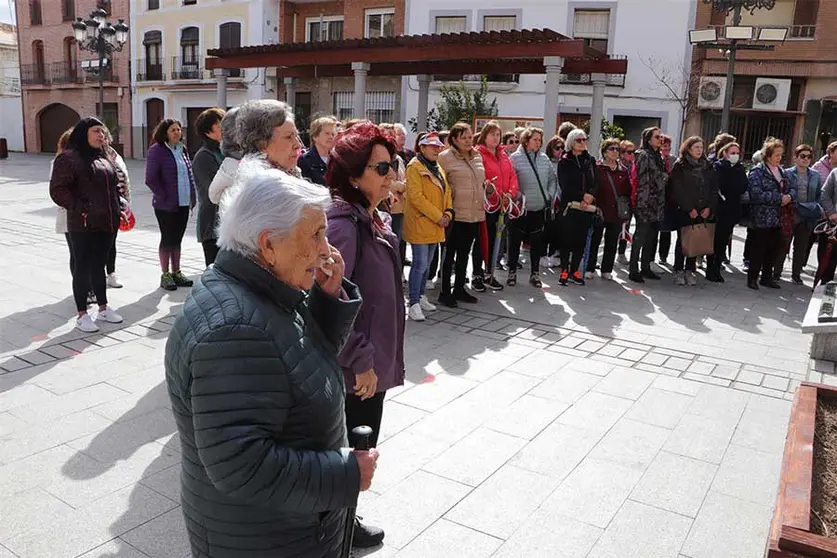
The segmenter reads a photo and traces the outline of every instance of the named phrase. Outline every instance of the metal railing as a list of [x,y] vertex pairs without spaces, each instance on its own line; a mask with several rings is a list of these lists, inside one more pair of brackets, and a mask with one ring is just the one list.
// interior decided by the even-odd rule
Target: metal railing
[[[591,74],[561,74],[560,77],[559,82],[565,84],[572,84],[587,85],[592,84],[591,79]],[[606,86],[625,87],[625,80],[626,76],[623,74],[607,74]]]
[[203,65],[203,57],[172,57],[172,67],[171,78],[174,80],[199,80],[206,79],[208,75]]
[[35,64],[30,64],[26,65],[21,65],[20,74],[21,72],[21,85],[44,85],[48,83],[46,67]]
[[[482,76],[478,74],[436,74],[432,77],[433,81],[446,82],[459,82],[459,81],[480,83]],[[519,83],[520,79],[520,74],[486,74],[486,80],[490,83]]]
[[79,62],[54,62],[49,65],[49,81],[54,84],[71,83],[83,83],[83,73]]
[[138,59],[135,66],[136,78],[137,81],[164,81],[166,78],[164,64],[162,60],[142,59]]
[[[86,61],[67,62],[54,62],[49,65],[48,78],[49,83],[54,84],[69,84],[98,83],[99,79],[99,75],[98,60],[84,60]],[[119,77],[117,69],[112,60],[107,60],[103,69],[104,75],[104,81],[111,83],[119,83]]]
[[815,38],[817,26],[815,25],[794,25],[790,27],[789,39],[813,39]]

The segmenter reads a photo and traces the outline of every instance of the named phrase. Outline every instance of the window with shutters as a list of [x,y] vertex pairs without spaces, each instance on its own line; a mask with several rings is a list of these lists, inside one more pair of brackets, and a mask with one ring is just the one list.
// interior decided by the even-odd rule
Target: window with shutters
[[160,7],[160,0],[148,0],[147,10],[158,10]]
[[[229,22],[222,24],[219,28],[219,49],[226,49],[241,47],[241,35],[242,27],[240,23],[236,22]],[[241,70],[237,69],[230,69],[228,72],[229,77],[237,78],[241,76]]]
[[790,38],[797,39],[814,39],[816,32],[820,0],[797,0],[794,11],[793,24],[791,27]]
[[29,4],[30,12],[30,24],[34,26],[35,25],[42,25],[42,15],[41,0],[30,0]]
[[395,35],[394,28],[394,16],[395,12],[394,8],[385,8],[381,9],[368,9],[365,13],[365,38],[392,37]]
[[32,45],[34,68],[36,78],[42,83],[45,81],[45,68],[44,45],[43,41],[39,40],[35,40]]
[[145,59],[140,65],[138,77],[138,81],[151,80],[163,80],[162,51],[162,35],[161,31],[149,31],[144,34],[143,42],[145,53]]
[[610,10],[599,10],[577,9],[574,15],[573,37],[577,39],[583,39],[587,45],[602,52],[607,53],[609,44]]
[[316,18],[306,18],[306,42],[334,41],[343,39],[344,20],[344,16],[324,16]]
[[467,30],[467,16],[437,16],[435,19],[435,33],[439,34],[448,33],[461,33]]
[[502,31],[515,30],[517,26],[516,16],[513,15],[509,16],[485,16],[483,19],[483,31]]
[[[365,118],[366,118],[376,123],[391,122],[395,119],[395,112],[396,94],[392,91],[370,91],[366,93],[365,104]],[[337,91],[333,93],[333,112],[339,120],[345,120],[353,117],[354,109],[353,101],[354,97],[354,91]]]
[[62,0],[62,21],[75,21],[75,0]]
[[199,56],[199,29],[196,27],[188,27],[181,30],[181,37],[180,41],[181,49],[181,56],[184,64],[191,63],[193,64],[198,62]]

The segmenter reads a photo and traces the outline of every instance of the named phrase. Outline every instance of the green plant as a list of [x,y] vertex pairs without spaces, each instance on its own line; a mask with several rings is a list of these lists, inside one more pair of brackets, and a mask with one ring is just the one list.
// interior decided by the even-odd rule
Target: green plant
[[438,113],[435,108],[431,108],[428,112],[427,117],[427,126],[419,129],[417,116],[408,119],[408,124],[412,132],[417,133],[415,132],[426,131],[431,132],[440,130]]
[[[612,138],[625,139],[625,134],[622,128],[610,122],[605,118],[603,116],[601,126],[601,138],[603,139]],[[588,120],[582,125],[585,133],[589,134],[590,130],[590,121]]]
[[475,90],[469,89],[463,81],[456,85],[443,86],[440,91],[443,100],[436,103],[435,110],[438,116],[436,124],[448,128],[452,127],[456,122],[462,121],[472,123],[476,116],[494,116],[498,115],[497,99],[488,100],[489,90],[486,76],[481,76],[479,89]]

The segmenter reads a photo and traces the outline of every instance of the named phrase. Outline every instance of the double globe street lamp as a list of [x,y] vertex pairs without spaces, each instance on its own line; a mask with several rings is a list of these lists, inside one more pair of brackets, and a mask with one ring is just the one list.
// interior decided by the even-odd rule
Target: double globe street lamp
[[[91,13],[86,21],[79,17],[72,25],[75,40],[80,49],[98,54],[98,66],[94,69],[92,65],[86,69],[91,72],[97,71],[99,80],[99,107],[98,116],[104,123],[104,87],[105,65],[113,52],[118,52],[122,50],[128,39],[129,26],[121,19],[113,26],[107,19],[107,12],[100,8]],[[114,71],[112,64],[108,63],[111,72]]]
[[[716,48],[728,54],[728,64],[721,124],[721,132],[729,132],[730,124],[730,113],[732,101],[734,72],[737,51],[746,50],[771,51],[776,47],[772,44],[751,44],[746,41],[772,42],[777,43],[784,42],[788,34],[788,27],[759,27],[757,35],[754,26],[741,26],[742,11],[746,10],[752,14],[759,9],[772,10],[775,6],[776,0],[702,0],[707,4],[712,4],[714,12],[732,15],[732,25],[690,31],[690,43],[705,48]],[[722,38],[719,34],[719,29],[723,34]]]

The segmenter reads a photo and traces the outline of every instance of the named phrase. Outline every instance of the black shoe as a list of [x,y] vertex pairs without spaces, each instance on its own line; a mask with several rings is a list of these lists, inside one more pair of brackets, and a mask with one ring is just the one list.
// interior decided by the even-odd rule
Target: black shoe
[[765,281],[767,280],[760,280],[759,285],[769,288],[774,289],[780,289],[781,287],[777,281],[773,280]]
[[440,293],[438,300],[439,304],[451,308],[455,308],[459,306],[456,299],[452,294],[448,293]]
[[484,278],[480,276],[474,276],[471,281],[471,289],[477,292],[485,292],[486,288],[484,282]]
[[725,281],[723,277],[718,273],[707,273],[706,276],[706,280],[710,282],[720,283],[724,283]]
[[517,282],[516,272],[514,271],[509,271],[508,276],[506,283],[509,286],[516,286]]
[[502,284],[498,282],[496,278],[492,274],[485,282],[485,286],[494,291],[502,291],[504,288]]
[[641,275],[644,279],[655,280],[661,280],[660,276],[655,273],[651,270],[650,269],[646,269],[646,270],[641,271]]
[[174,282],[177,287],[192,287],[194,283],[183,274],[181,270],[176,272],[172,273],[172,278]]
[[478,299],[463,289],[459,290],[455,289],[452,294],[456,301],[463,302],[471,304],[477,303]]
[[578,285],[583,286],[586,284],[584,279],[583,276],[580,271],[575,271],[570,278],[570,279],[574,284]]
[[759,286],[757,282],[753,280],[752,281],[748,280],[747,285],[748,288],[754,290],[759,290]]
[[352,543],[352,548],[372,548],[381,544],[384,538],[385,534],[383,530],[377,527],[366,525],[360,522],[360,518],[356,516],[355,518]]
[[643,277],[641,273],[636,272],[633,272],[629,273],[629,280],[633,282],[639,283],[643,283],[645,282]]
[[542,288],[543,285],[538,273],[533,273],[530,277],[530,281],[529,281],[532,286],[536,288]]
[[793,275],[792,278],[792,282],[797,285],[802,285],[804,284],[802,279],[800,275]]
[[561,274],[560,275],[559,282],[562,286],[566,286],[568,284],[569,278],[569,274],[567,270],[562,270]]

